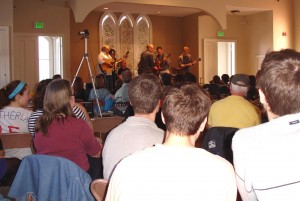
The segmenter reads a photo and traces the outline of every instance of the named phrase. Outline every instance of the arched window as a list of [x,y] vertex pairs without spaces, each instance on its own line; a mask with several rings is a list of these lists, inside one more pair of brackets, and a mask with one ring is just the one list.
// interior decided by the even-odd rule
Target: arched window
[[100,37],[100,50],[103,45],[107,45],[111,48],[115,49],[118,54],[117,59],[118,59],[125,55],[128,50],[129,52],[129,56],[126,61],[127,67],[131,69],[134,75],[137,75],[137,65],[140,59],[140,54],[146,49],[146,45],[152,42],[152,24],[149,17],[145,15],[140,15],[134,20],[132,16],[128,14],[124,14],[120,15],[118,22],[117,19],[113,13],[105,12],[102,16],[99,23]]
[[115,49],[117,48],[117,36],[116,21],[116,17],[111,13],[104,13],[101,18],[100,21],[99,25],[100,35],[100,50],[103,45],[108,45],[110,48]]
[[133,72],[135,68],[134,63],[134,58],[133,54],[134,50],[133,46],[134,42],[134,30],[133,21],[131,16],[126,14],[122,14],[119,18],[119,22],[118,23],[119,27],[118,32],[119,43],[120,45],[118,49],[119,54],[121,54],[120,57],[125,55],[126,52],[129,51],[129,54],[127,60],[126,59],[127,67]]

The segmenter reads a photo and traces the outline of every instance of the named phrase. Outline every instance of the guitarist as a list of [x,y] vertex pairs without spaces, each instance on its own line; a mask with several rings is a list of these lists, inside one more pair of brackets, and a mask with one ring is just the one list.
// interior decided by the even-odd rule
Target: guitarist
[[155,71],[159,74],[160,73],[170,73],[169,71],[170,61],[169,56],[170,58],[170,54],[165,54],[164,55],[163,50],[161,46],[159,46],[155,49],[157,50],[157,55],[156,55],[154,71]]
[[153,44],[149,44],[146,46],[146,50],[141,53],[140,60],[138,64],[138,74],[140,75],[144,73],[152,73],[153,69],[154,65],[155,67],[154,56],[154,48]]
[[183,50],[182,54],[178,57],[178,62],[179,70],[178,68],[179,72],[177,73],[181,74],[185,74],[185,73],[190,71],[190,67],[196,63],[198,61],[193,61],[191,54],[190,56],[190,51],[189,47],[185,46],[183,49]]
[[104,76],[105,82],[105,86],[111,93],[113,90],[113,80],[112,73],[113,61],[114,61],[112,57],[111,57],[109,53],[110,49],[108,45],[104,45],[101,49],[101,51],[99,55],[98,56],[98,61],[100,70]]

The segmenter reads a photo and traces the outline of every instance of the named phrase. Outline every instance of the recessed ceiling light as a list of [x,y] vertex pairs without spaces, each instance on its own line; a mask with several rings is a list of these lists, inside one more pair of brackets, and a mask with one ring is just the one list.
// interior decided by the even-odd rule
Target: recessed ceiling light
[[158,14],[160,14],[160,11],[157,11]]
[[109,9],[106,7],[102,9],[107,10]]

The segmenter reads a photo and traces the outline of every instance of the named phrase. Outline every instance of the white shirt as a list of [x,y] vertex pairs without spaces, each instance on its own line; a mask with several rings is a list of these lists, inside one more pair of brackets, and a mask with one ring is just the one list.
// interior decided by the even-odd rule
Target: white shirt
[[202,149],[196,148],[178,148],[161,145],[156,145],[155,147],[149,148],[135,153],[123,159],[117,166],[112,176],[106,197],[106,201],[196,201],[200,200],[211,201],[236,201],[236,195],[237,191],[233,167],[229,162],[222,158],[212,154]]
[[239,130],[233,138],[232,145],[234,159],[234,163],[238,188],[243,201],[265,201],[281,201],[286,200],[293,201],[300,200],[299,191],[300,193],[300,118],[300,113],[297,114],[287,115],[274,119],[269,122],[257,126]]

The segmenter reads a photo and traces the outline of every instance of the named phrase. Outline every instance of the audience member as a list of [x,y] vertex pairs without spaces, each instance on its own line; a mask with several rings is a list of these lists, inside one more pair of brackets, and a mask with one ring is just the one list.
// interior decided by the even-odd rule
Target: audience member
[[122,78],[123,82],[122,87],[118,89],[118,90],[115,94],[115,101],[116,103],[121,102],[129,102],[128,87],[129,82],[132,80],[132,74],[130,70],[126,70],[122,72]]
[[86,96],[86,92],[84,88],[84,84],[82,78],[80,77],[76,77],[74,82],[73,87],[75,98],[76,100],[87,101]]
[[74,105],[75,101],[73,92],[69,81],[61,79],[59,80],[54,80],[48,84],[45,94],[43,106],[43,115],[38,119],[36,127],[37,132],[34,140],[34,144],[36,149],[36,153],[39,154],[58,156],[66,158],[74,162],[84,170],[89,172],[92,178],[97,178],[97,176],[90,173],[97,169],[97,170],[101,169],[101,163],[99,159],[98,166],[90,166],[87,155],[99,158],[101,153],[101,146],[95,137],[92,130],[83,120],[75,118],[71,109]]
[[228,74],[222,74],[221,79],[221,83],[224,85],[229,86],[229,84],[230,78]]
[[126,60],[122,60],[119,65],[120,65],[120,66],[117,72],[118,78],[120,80],[122,80],[122,72],[126,70],[130,70],[131,69],[127,68],[127,65]]
[[190,72],[186,72],[185,76],[184,74],[184,79],[186,83],[197,83],[197,79],[195,75],[194,74]]
[[299,155],[300,151],[300,101],[299,97],[300,91],[300,53],[290,49],[285,49],[280,51],[274,51],[267,54],[264,59],[261,66],[261,70],[257,79],[257,85],[259,89],[260,99],[263,106],[266,110],[270,121],[266,123],[253,127],[239,130],[233,138],[232,146],[234,157],[234,163],[238,188],[243,200],[255,201],[258,200],[262,201],[291,200],[299,200],[300,177],[299,173],[300,163]]
[[[0,107],[0,133],[28,133],[28,119],[32,112],[33,111],[26,109],[30,98],[30,90],[27,84],[20,80],[16,80],[11,82],[5,87],[0,90],[0,100],[1,98]],[[15,157],[21,159],[26,156],[32,154],[31,149],[29,148],[23,148],[19,149],[5,149],[5,158]]]
[[[36,123],[38,118],[43,114],[43,105],[46,88],[48,85],[53,79],[46,79],[41,81],[40,81],[37,86],[35,95],[33,99],[33,111],[30,116],[28,120],[28,129],[30,133],[31,133],[34,137],[36,132],[35,129]],[[75,103],[73,108],[72,109],[72,110],[74,114],[78,119],[82,119],[87,122],[91,127],[92,125],[92,123],[89,116],[86,111],[84,107],[79,104]]]
[[93,101],[94,109],[94,113],[97,114],[99,113],[99,109],[96,100],[97,97],[98,99],[101,111],[104,109],[105,103],[105,99],[108,98],[112,97],[112,95],[106,87],[105,89],[104,78],[100,75],[95,77],[95,87],[96,95],[93,89],[90,91],[89,100],[92,101]]
[[103,159],[104,172],[103,173],[105,179],[110,179],[112,173],[117,163],[125,157],[133,153],[133,152],[141,150],[147,147],[150,147],[157,143],[163,143],[164,131],[158,128],[154,122],[155,116],[159,109],[162,90],[158,77],[153,74],[144,73],[133,79],[129,84],[129,99],[134,111],[134,116],[127,117],[126,121],[111,131],[108,136],[105,142],[102,155]]
[[160,73],[159,75],[160,81],[163,87],[171,86],[172,84],[172,75],[168,73]]
[[60,74],[57,74],[53,75],[52,79],[62,79],[62,76]]
[[173,88],[164,92],[163,103],[163,118],[167,128],[166,139],[162,145],[158,144],[154,146],[135,153],[123,159],[117,166],[111,178],[106,197],[106,201],[113,201],[117,200],[130,201],[134,200],[179,201],[187,200],[192,201],[196,200],[215,201],[236,201],[237,190],[234,172],[232,165],[221,157],[212,154],[200,148],[195,148],[195,142],[205,127],[205,126],[210,105],[210,101],[197,84],[184,85],[180,88]]
[[231,80],[230,89],[231,95],[221,100],[214,102],[210,110],[208,120],[208,125],[211,127],[223,127],[244,128],[254,126],[260,124],[261,120],[260,115],[252,104],[245,99],[244,97],[248,90],[249,84],[249,79],[247,75],[243,74],[237,74],[232,76]]
[[[29,115],[33,112],[27,109],[28,103],[30,99],[30,90],[27,84],[20,80],[16,80],[11,82],[3,88],[0,91],[0,133],[28,133],[28,129],[27,127]],[[12,182],[20,164],[22,158],[33,153],[30,148],[21,148],[7,149],[3,150],[2,143],[0,140],[1,145],[0,158],[6,158],[2,160],[6,166],[2,173],[3,175],[0,181],[0,185],[11,185]]]

